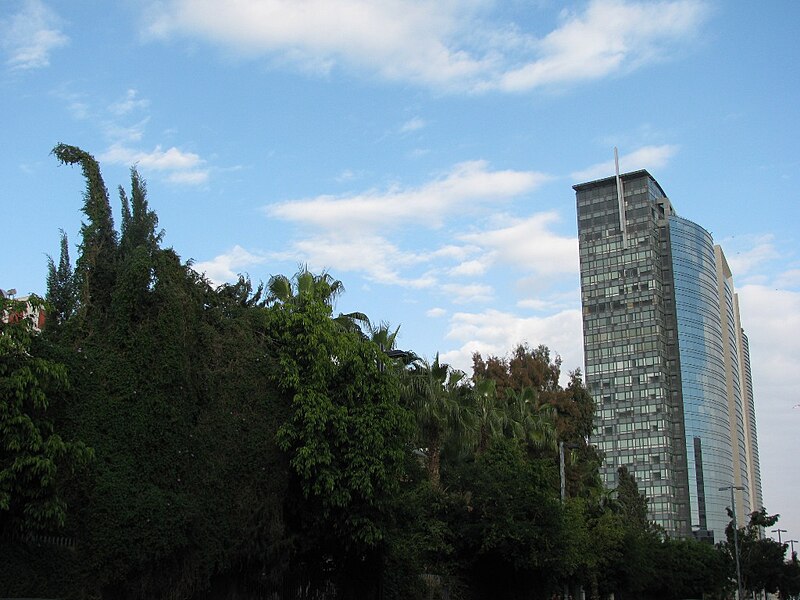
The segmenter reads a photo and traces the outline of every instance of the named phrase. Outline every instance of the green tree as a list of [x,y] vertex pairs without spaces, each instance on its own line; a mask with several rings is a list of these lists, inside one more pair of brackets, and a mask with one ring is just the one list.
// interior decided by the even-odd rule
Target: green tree
[[[346,596],[360,596],[376,585],[373,575],[380,573],[387,526],[394,496],[399,489],[413,435],[413,415],[399,403],[399,383],[395,371],[380,368],[385,356],[378,346],[357,334],[344,331],[331,319],[331,307],[320,297],[309,296],[304,302],[279,304],[268,310],[266,330],[270,336],[273,382],[288,407],[289,416],[278,431],[277,442],[287,455],[298,495],[287,498],[287,505],[303,541],[295,562],[304,558],[305,565],[333,565],[340,588]],[[325,573],[317,573],[314,578],[321,581]]]
[[548,405],[538,403],[536,391],[530,387],[525,387],[518,391],[508,388],[506,402],[506,436],[518,439],[533,450],[544,450],[555,451],[557,447],[557,437],[554,423],[555,411]]
[[507,423],[508,413],[498,400],[496,392],[496,381],[491,379],[478,379],[475,384],[473,392],[474,396],[474,413],[477,430],[477,442],[476,453],[480,455],[487,450],[492,440],[502,435]]
[[800,563],[798,562],[797,553],[793,552],[789,561],[785,562],[783,568],[779,584],[779,592],[782,600],[795,599],[800,597]]
[[44,308],[39,298],[31,297],[26,304],[0,297],[0,383],[0,535],[24,534],[57,529],[64,525],[68,512],[61,490],[66,478],[92,458],[93,452],[82,441],[66,441],[56,430],[48,414],[50,404],[59,400],[69,385],[65,366],[37,356],[33,348],[33,333],[30,318],[20,318],[28,308]]
[[440,362],[438,353],[433,363],[422,362],[412,364],[408,378],[411,407],[416,417],[419,450],[424,454],[430,482],[435,490],[440,487],[442,451],[446,443],[450,442],[459,449],[469,445],[474,433],[474,415],[471,404],[471,389],[465,385],[465,374],[461,371],[453,369],[447,364]]
[[57,268],[51,256],[47,257],[48,268],[46,301],[48,306],[46,326],[50,331],[56,330],[72,317],[75,312],[77,304],[77,293],[74,274],[70,261],[68,238],[64,231],[60,229],[60,256]]
[[[326,270],[319,274],[312,273],[305,264],[301,266],[291,279],[285,275],[281,274],[272,276],[267,282],[267,303],[272,305],[277,304],[289,304],[300,305],[310,302],[321,302],[332,309],[338,299],[345,290],[344,285],[340,280],[333,278]],[[346,314],[340,314],[333,319],[342,330],[347,332],[363,334],[364,330],[369,331],[371,326],[369,319],[363,312],[353,312]]]
[[156,213],[150,209],[148,204],[146,183],[141,177],[136,168],[131,168],[131,195],[129,199],[123,187],[119,186],[119,193],[122,209],[122,215],[120,249],[123,256],[131,253],[135,248],[143,246],[152,251],[157,250],[163,237],[163,231],[157,233],[158,221]]
[[82,210],[88,220],[81,227],[82,241],[80,247],[80,255],[76,263],[75,275],[77,288],[80,295],[80,307],[89,314],[95,315],[102,319],[111,304],[111,297],[116,277],[118,237],[114,227],[107,189],[100,172],[99,165],[92,155],[77,147],[63,144],[55,145],[53,153],[61,163],[71,165],[80,164],[86,181],[86,188]]
[[[762,531],[775,525],[779,519],[779,515],[769,515],[763,507],[758,511],[752,512],[746,525],[738,529],[738,538],[742,585],[743,589],[749,592],[759,592],[763,590],[772,594],[778,592],[778,586],[784,567],[784,557],[788,546],[762,536]],[[726,528],[726,541],[720,544],[721,549],[728,560],[730,577],[735,581],[735,552],[733,519]],[[729,516],[733,517],[730,509],[728,509]]]
[[564,572],[567,549],[564,514],[556,492],[558,473],[551,462],[539,459],[531,460],[515,440],[496,438],[474,463],[465,463],[461,479],[468,490],[465,510],[457,516],[455,527],[458,533],[464,576],[481,598],[550,598]]

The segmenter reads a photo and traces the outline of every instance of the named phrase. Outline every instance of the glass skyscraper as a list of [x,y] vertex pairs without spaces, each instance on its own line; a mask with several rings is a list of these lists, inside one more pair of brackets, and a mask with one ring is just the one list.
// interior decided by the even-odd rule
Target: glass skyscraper
[[601,471],[607,486],[614,487],[619,467],[625,466],[635,477],[642,492],[648,497],[651,517],[671,534],[719,541],[724,535],[731,494],[718,488],[733,485],[745,487],[745,492],[737,495],[737,513],[743,515],[762,506],[754,410],[747,339],[743,332],[731,273],[720,247],[714,245],[711,235],[699,225],[678,216],[660,185],[647,171],[638,172],[576,185],[586,376],[587,386],[597,405],[594,442],[605,455]]

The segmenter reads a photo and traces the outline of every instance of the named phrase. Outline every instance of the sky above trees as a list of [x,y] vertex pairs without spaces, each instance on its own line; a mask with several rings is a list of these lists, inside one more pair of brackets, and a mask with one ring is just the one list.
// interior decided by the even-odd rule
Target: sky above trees
[[598,0],[587,2],[398,1],[216,2],[170,0],[109,5],[10,0],[0,10],[0,108],[6,117],[0,136],[7,151],[0,172],[5,215],[0,225],[5,250],[0,287],[44,294],[48,253],[57,258],[62,227],[73,245],[79,241],[83,181],[77,169],[60,166],[49,151],[59,142],[78,145],[98,158],[110,190],[128,181],[130,165],[137,164],[165,233],[164,241],[216,282],[234,281],[240,271],[257,280],[296,272],[298,263],[329,271],[347,286],[336,311],[358,310],[401,327],[397,345],[469,369],[473,351],[503,355],[519,342],[544,343],[563,357],[565,371],[582,366],[582,356],[574,184],[613,174],[613,147],[618,146],[622,171],[647,168],[662,185],[679,214],[706,227],[724,248],[734,274],[752,354],[766,504],[794,538],[800,535],[800,515],[793,513],[800,475],[792,460],[800,411],[790,374],[800,352],[800,268],[797,233],[799,94],[795,63],[800,51],[794,29],[800,9],[788,0],[759,5],[691,0],[652,2]]

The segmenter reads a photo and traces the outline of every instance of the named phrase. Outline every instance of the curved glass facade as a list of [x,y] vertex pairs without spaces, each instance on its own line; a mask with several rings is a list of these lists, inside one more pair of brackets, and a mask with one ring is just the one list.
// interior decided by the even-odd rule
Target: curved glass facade
[[719,491],[718,487],[729,486],[734,480],[734,460],[731,436],[725,357],[729,340],[724,334],[713,239],[706,230],[692,222],[673,215],[669,219],[683,403],[692,527],[704,534],[713,532],[716,541],[721,540],[729,519],[725,510],[729,503],[729,491]]
[[[749,491],[736,497],[738,515],[760,506],[760,483],[752,386],[746,337],[742,331],[731,271],[722,252],[705,229],[676,215],[671,203],[653,177],[644,170],[631,173],[576,185],[586,374],[587,388],[596,401],[595,427],[591,440],[604,455],[600,473],[608,486],[616,487],[618,467],[625,466],[634,476],[641,492],[647,496],[650,516],[671,535],[682,537],[693,535],[707,541],[721,541],[728,521],[729,490],[719,492],[719,487],[740,486]],[[620,215],[619,191],[622,187],[624,214]]]

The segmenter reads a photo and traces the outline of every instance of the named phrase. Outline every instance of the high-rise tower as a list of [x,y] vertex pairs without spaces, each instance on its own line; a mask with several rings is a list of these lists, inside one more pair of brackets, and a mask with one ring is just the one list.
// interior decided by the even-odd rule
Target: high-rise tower
[[704,228],[677,215],[660,185],[647,171],[639,171],[574,186],[577,197],[586,381],[597,407],[594,442],[606,456],[601,471],[607,485],[614,487],[618,468],[625,465],[649,500],[650,516],[672,534],[720,540],[724,533],[730,494],[718,488],[735,484],[747,490],[736,498],[739,515],[761,507],[754,411],[747,340],[742,331],[732,276],[722,251]]

